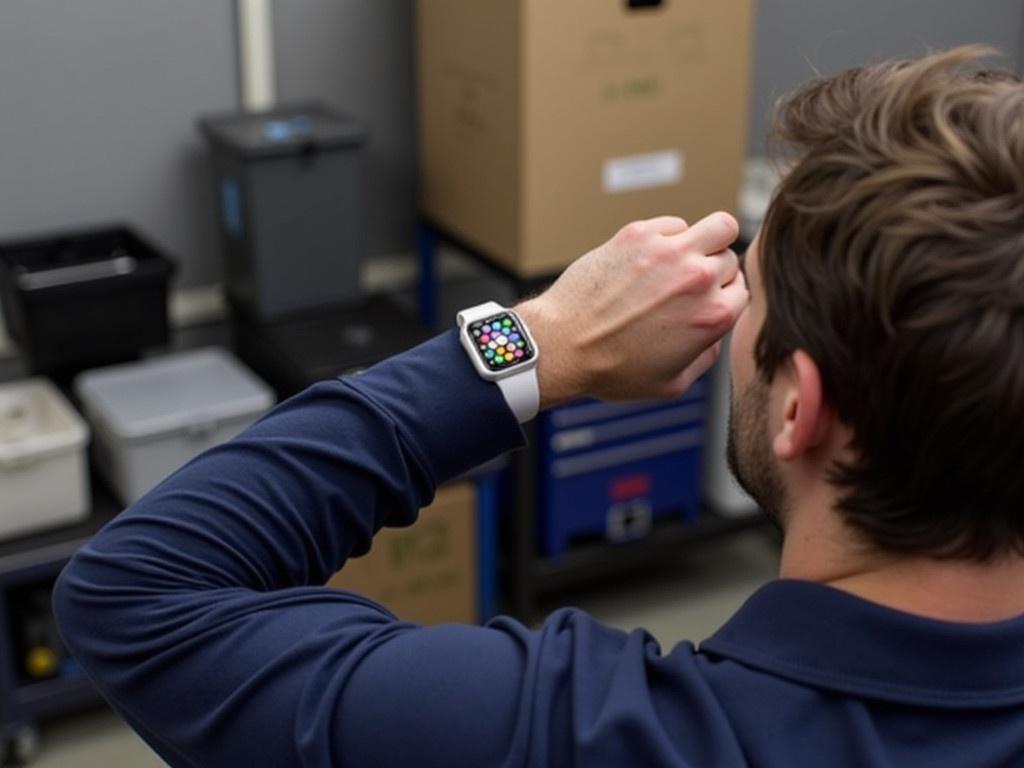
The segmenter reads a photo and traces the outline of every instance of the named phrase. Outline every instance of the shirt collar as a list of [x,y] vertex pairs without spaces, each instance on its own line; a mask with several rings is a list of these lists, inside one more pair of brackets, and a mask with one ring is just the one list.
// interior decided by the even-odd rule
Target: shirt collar
[[822,584],[782,579],[761,587],[719,631],[701,645],[700,651],[707,656],[725,658],[799,683],[848,694],[906,704],[958,707],[989,707],[1024,703],[1024,617],[995,623],[971,624],[933,620],[890,609]]

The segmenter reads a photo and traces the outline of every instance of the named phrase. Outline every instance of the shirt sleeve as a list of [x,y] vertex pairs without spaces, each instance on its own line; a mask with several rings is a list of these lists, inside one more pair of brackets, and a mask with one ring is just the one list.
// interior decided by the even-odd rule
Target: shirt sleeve
[[[609,756],[604,719],[626,716],[625,727],[654,715],[647,681],[659,652],[649,636],[609,630],[577,612],[558,613],[538,632],[504,618],[485,627],[451,626],[424,628],[404,622],[363,596],[320,587],[350,556],[365,553],[379,527],[411,525],[439,483],[522,443],[522,432],[496,387],[477,378],[452,332],[353,378],[321,383],[280,406],[240,436],[192,461],[112,522],[72,559],[55,586],[54,609],[66,644],[110,703],[167,762],[175,766],[398,766],[571,764],[591,749]],[[671,747],[646,733],[639,743],[648,751]]]

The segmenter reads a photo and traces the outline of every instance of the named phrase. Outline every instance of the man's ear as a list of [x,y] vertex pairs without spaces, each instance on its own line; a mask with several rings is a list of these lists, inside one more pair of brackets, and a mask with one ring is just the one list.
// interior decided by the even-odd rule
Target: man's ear
[[782,420],[773,440],[773,450],[777,458],[783,461],[791,461],[820,445],[827,436],[831,422],[831,414],[824,402],[820,372],[814,360],[803,350],[796,350],[790,357],[787,365],[781,367],[776,374],[776,385],[782,389],[776,397],[781,397],[783,405]]

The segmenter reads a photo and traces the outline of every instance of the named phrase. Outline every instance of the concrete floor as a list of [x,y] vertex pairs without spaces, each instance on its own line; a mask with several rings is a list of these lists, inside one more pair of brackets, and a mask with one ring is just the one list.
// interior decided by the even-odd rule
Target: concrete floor
[[[582,608],[601,620],[626,630],[645,626],[668,649],[681,639],[702,640],[723,623],[757,587],[775,575],[778,561],[777,539],[771,531],[758,529],[681,553],[679,562],[615,584],[565,595],[558,603],[544,607],[551,608],[569,604]],[[86,713],[43,724],[39,756],[31,764],[33,768],[112,768],[147,768],[164,765],[132,731],[122,724],[111,711],[95,709]]]

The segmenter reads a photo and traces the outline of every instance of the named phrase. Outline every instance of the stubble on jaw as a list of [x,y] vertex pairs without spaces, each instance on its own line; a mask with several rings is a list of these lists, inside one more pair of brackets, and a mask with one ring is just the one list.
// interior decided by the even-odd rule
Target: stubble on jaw
[[768,409],[770,394],[770,384],[757,374],[752,382],[738,394],[730,380],[730,405],[727,440],[727,459],[730,470],[741,486],[777,526],[783,527],[786,502],[785,488],[771,449],[771,440],[768,424]]

